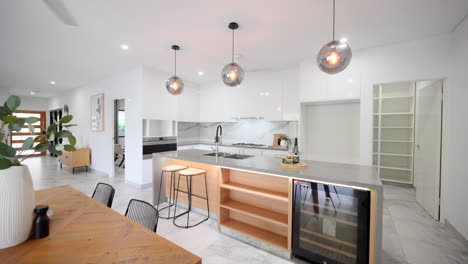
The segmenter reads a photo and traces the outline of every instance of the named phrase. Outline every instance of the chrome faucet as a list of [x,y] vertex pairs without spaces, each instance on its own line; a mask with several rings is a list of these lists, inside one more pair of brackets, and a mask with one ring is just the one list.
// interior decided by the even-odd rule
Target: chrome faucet
[[216,152],[216,157],[218,156],[219,150],[219,144],[221,143],[222,133],[222,126],[220,125],[218,125],[216,130],[215,143],[216,147],[215,154]]

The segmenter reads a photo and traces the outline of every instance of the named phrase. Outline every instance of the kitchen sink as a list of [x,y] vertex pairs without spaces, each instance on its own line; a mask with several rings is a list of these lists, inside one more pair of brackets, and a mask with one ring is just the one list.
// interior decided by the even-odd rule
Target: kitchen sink
[[[223,157],[228,155],[232,155],[233,154],[221,152],[218,152],[218,157]],[[204,154],[202,155],[211,156],[216,156],[216,153],[215,152],[211,153]]]
[[[221,152],[219,152],[218,155],[218,157],[221,157],[233,159],[244,159],[252,157],[254,157],[253,155],[237,154],[233,154]],[[203,155],[210,156],[216,156],[216,153],[212,152],[214,153],[209,153]]]
[[224,156],[225,158],[238,159],[244,159],[252,157],[254,157],[253,155],[237,154],[232,154],[230,155]]

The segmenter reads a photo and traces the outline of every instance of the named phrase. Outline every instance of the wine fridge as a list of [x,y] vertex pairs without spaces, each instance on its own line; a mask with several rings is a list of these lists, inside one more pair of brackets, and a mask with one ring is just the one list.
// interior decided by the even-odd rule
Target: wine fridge
[[295,180],[293,186],[294,190],[293,217],[293,253],[296,257],[306,260],[311,263],[328,264],[364,264],[369,263],[369,236],[370,202],[370,192],[368,191],[318,183]]

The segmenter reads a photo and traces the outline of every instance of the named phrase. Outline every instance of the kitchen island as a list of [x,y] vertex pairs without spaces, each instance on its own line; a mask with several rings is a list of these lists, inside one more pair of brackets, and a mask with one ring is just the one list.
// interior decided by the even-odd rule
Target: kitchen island
[[[162,166],[177,164],[206,170],[211,217],[217,218],[221,232],[280,256],[288,258],[307,242],[307,250],[312,251],[322,250],[328,259],[344,263],[379,263],[382,237],[382,213],[383,189],[374,167],[367,166],[311,161],[302,161],[308,164],[308,168],[298,169],[288,169],[281,166],[281,159],[268,157],[251,157],[242,159],[208,156],[210,152],[199,150],[183,150],[175,152],[166,152],[153,155],[153,167],[154,201],[156,205]],[[204,195],[204,183],[201,177],[193,181],[193,194]],[[192,204],[199,210],[207,210],[204,200],[194,198]],[[187,197],[181,194],[178,199],[181,204],[187,203]],[[305,227],[319,223],[320,228],[313,230]],[[163,196],[170,191],[168,181],[166,181]],[[355,197],[364,197],[360,193],[368,195],[368,201]],[[361,204],[366,204],[366,209],[362,211]],[[181,190],[186,187],[181,180]],[[363,249],[366,256],[362,262]]]

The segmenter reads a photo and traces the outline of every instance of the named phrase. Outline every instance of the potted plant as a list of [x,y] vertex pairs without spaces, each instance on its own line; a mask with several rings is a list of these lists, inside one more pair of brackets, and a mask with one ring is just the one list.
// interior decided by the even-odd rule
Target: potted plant
[[[60,156],[63,150],[70,151],[75,151],[76,139],[67,128],[74,125],[68,124],[74,117],[69,115],[63,117],[58,121],[50,125],[41,135],[33,136],[34,130],[34,124],[40,120],[36,117],[19,118],[14,115],[14,111],[19,107],[21,102],[19,96],[10,96],[2,107],[0,105],[0,249],[14,246],[27,240],[30,235],[33,222],[33,212],[35,205],[35,199],[32,179],[28,167],[21,164],[24,160],[32,156],[32,154],[27,156],[20,155],[25,151],[43,152],[47,151]],[[19,132],[24,127],[28,127],[31,136],[26,139],[19,150],[12,147],[10,140],[10,134],[13,130]],[[67,138],[69,143],[65,145],[61,144],[54,146],[50,143],[56,138]],[[64,129],[59,132],[59,128]],[[34,142],[39,142],[36,146]]]
[[290,142],[291,142],[290,138],[286,135],[285,135],[281,137],[280,146],[284,148],[287,148]]

